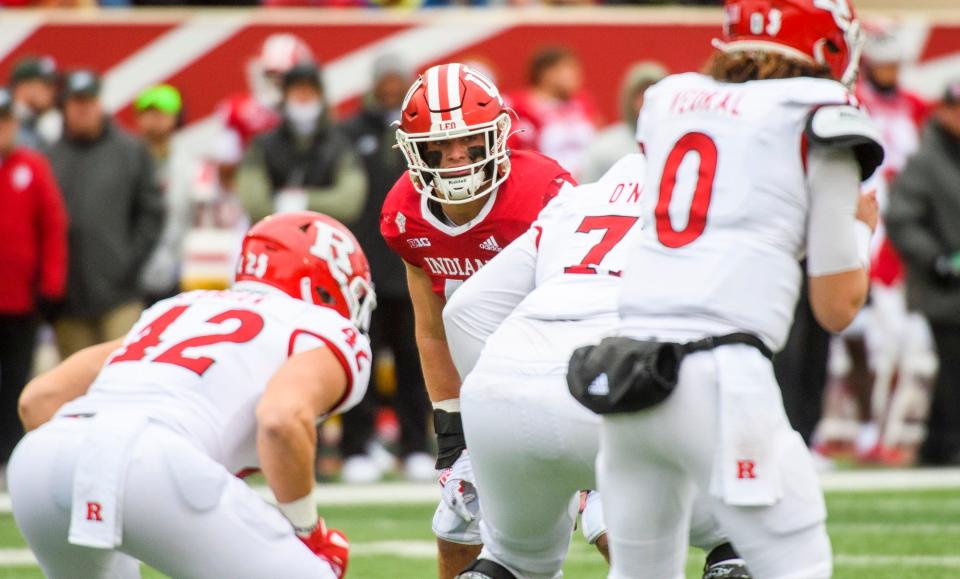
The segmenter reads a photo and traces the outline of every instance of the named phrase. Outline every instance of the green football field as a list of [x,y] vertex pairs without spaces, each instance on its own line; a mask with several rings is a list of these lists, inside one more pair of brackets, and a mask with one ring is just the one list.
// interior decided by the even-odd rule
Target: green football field
[[[960,489],[949,490],[862,492],[828,492],[829,528],[835,552],[835,578],[840,579],[960,579]],[[358,579],[428,579],[435,576],[434,541],[430,528],[433,506],[429,504],[327,506],[322,513],[330,524],[345,531],[353,546],[348,577]],[[22,563],[29,555],[10,514],[0,515],[0,578],[29,578],[42,577],[38,567]],[[565,570],[566,578],[604,578],[605,567],[598,554],[576,535]],[[699,578],[703,555],[691,551],[687,567],[687,578]],[[155,578],[164,576],[151,570],[145,570],[144,577]]]

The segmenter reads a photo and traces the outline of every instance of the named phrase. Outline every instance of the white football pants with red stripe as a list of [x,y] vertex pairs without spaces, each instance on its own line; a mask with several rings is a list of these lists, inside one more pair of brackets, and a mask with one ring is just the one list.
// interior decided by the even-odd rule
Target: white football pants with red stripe
[[[523,579],[545,579],[558,577],[567,554],[578,510],[580,489],[597,489],[595,469],[599,443],[600,417],[583,407],[568,392],[565,375],[570,353],[578,345],[595,341],[613,329],[608,324],[589,321],[571,322],[537,321],[521,324],[514,320],[510,325],[518,334],[497,333],[496,338],[507,341],[489,347],[466,379],[461,390],[461,412],[480,499],[481,518],[480,529],[484,547],[481,557],[496,561]],[[726,541],[706,505],[692,515],[690,543],[707,551]]]
[[[640,412],[608,415],[603,418],[598,463],[599,486],[604,498],[604,512],[610,535],[611,579],[682,579],[687,556],[688,519],[698,489],[755,579],[826,579],[832,574],[831,549],[825,526],[823,499],[812,460],[800,437],[789,426],[771,368],[752,399],[748,395],[722,416],[754,417],[772,428],[765,431],[766,438],[779,441],[769,448],[772,460],[757,466],[757,474],[777,469],[781,497],[770,506],[734,506],[710,492],[718,481],[712,480],[717,460],[723,456],[720,440],[729,434],[746,430],[721,429],[721,400],[717,352],[726,349],[729,367],[770,364],[752,347],[736,345],[688,355],[682,364],[676,389],[663,403]],[[762,436],[751,442],[764,446]],[[750,449],[750,441],[740,449]],[[724,402],[737,398],[724,396]]]
[[315,556],[294,534],[290,522],[249,487],[173,431],[158,425],[147,425],[134,445],[126,475],[122,503],[123,530],[121,546],[111,550],[78,546],[68,543],[74,474],[77,458],[89,425],[87,419],[59,418],[28,434],[16,448],[8,468],[8,481],[15,521],[39,561],[45,575],[53,579],[117,579],[140,578],[139,560],[170,576],[213,579],[236,578],[262,579],[266,577],[336,579],[328,564]]

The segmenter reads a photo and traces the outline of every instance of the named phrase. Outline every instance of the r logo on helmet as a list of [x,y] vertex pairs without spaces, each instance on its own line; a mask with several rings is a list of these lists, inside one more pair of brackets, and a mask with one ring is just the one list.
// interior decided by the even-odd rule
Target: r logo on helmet
[[350,256],[356,248],[352,240],[344,236],[342,232],[326,223],[315,220],[314,225],[317,233],[316,240],[310,249],[310,253],[326,262],[332,276],[341,284],[345,284],[349,276],[353,274],[353,270],[350,260]]

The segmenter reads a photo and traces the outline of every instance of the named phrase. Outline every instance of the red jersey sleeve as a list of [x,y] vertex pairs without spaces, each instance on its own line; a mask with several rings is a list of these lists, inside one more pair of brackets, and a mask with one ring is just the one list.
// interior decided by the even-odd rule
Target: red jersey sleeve
[[406,171],[397,181],[388,193],[381,210],[380,223],[380,232],[388,247],[405,261],[415,266],[422,267],[422,259],[402,240],[406,231],[408,217],[405,212],[411,212],[409,208],[411,199],[419,203],[419,193],[414,189]]
[[37,177],[35,183],[39,200],[37,217],[40,236],[40,259],[39,294],[47,299],[54,300],[62,299],[65,293],[67,270],[67,216],[62,195],[46,159],[39,155],[31,155],[32,164]]

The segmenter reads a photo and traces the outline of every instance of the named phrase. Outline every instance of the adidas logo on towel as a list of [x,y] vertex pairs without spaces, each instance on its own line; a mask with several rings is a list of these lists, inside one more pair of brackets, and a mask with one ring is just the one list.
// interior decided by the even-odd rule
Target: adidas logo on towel
[[607,396],[610,392],[608,382],[608,378],[606,373],[602,373],[596,377],[587,388],[587,393],[594,396]]
[[499,252],[502,250],[495,238],[492,235],[489,237],[479,245],[480,249],[487,250],[485,251]]

